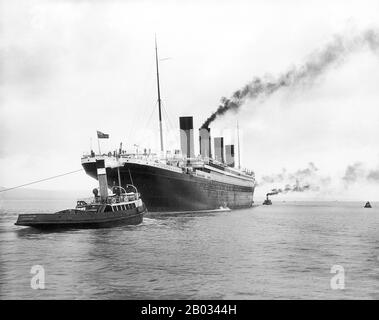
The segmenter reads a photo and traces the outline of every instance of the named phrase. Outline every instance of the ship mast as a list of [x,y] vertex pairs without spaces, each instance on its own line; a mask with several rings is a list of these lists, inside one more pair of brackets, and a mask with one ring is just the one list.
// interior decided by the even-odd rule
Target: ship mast
[[163,153],[163,140],[162,121],[161,106],[160,87],[159,76],[158,57],[157,44],[156,35],[155,38],[155,50],[156,66],[157,84],[158,101],[159,115],[159,119],[160,137],[160,144],[162,155]]

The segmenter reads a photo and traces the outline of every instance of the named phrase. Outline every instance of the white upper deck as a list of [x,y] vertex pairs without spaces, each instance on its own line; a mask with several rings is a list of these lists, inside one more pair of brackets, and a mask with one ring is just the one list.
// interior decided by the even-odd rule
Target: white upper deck
[[255,184],[255,179],[254,172],[243,169],[241,170],[236,168],[230,167],[225,164],[212,159],[199,157],[193,158],[174,157],[160,158],[155,155],[123,154],[119,156],[99,155],[84,155],[81,160],[82,164],[96,162],[96,159],[104,159],[106,168],[113,168],[122,167],[127,163],[131,163],[153,167],[159,168],[179,173],[183,173],[183,172],[204,178],[217,180],[221,182],[234,183],[238,180],[240,182],[245,181],[247,185]]

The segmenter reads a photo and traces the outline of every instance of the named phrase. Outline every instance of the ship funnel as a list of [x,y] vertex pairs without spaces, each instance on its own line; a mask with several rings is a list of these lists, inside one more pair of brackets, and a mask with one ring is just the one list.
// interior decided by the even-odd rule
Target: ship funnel
[[210,128],[200,128],[199,131],[199,137],[200,151],[200,155],[204,158],[211,158],[211,143]]
[[104,158],[99,160],[97,158],[96,163],[97,173],[99,184],[100,192],[100,196],[101,200],[105,200],[108,196],[108,189],[107,178],[105,164]]
[[234,145],[226,145],[225,148],[226,160],[226,164],[231,167],[234,167],[235,165],[235,150]]
[[215,159],[218,161],[223,163],[224,161],[224,141],[223,137],[215,137],[214,140],[214,145]]
[[180,127],[180,131],[181,151],[183,156],[188,158],[193,157],[194,157],[194,143],[193,122],[193,117],[180,117],[179,119]]

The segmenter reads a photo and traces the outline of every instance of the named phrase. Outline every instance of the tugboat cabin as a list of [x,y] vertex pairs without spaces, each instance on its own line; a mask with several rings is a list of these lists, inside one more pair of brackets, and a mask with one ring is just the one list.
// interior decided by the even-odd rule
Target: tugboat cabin
[[107,197],[102,199],[98,194],[98,190],[96,189],[93,190],[94,198],[89,200],[78,200],[77,202],[76,209],[82,211],[97,213],[112,212],[125,211],[129,210],[134,209],[142,205],[142,201],[138,192],[134,186],[128,185],[129,186],[135,188],[135,192],[128,192],[123,188],[115,185],[112,189],[112,194]]

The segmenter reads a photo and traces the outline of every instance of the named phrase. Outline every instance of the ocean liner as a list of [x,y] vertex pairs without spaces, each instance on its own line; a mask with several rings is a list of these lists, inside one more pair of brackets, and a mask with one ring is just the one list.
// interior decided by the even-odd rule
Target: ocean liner
[[[242,208],[252,206],[255,184],[254,172],[240,168],[240,157],[238,156],[239,163],[236,168],[235,157],[235,146],[231,144],[224,147],[224,137],[214,137],[214,157],[212,157],[211,146],[211,133],[210,128],[199,128],[200,155],[195,157],[193,117],[179,117],[180,133],[180,150],[169,156],[164,154],[161,105],[157,46],[155,41],[155,52],[159,117],[160,141],[161,156],[145,152],[141,154],[136,153],[130,154],[123,152],[121,146],[119,152],[104,154],[95,154],[91,149],[91,154],[82,156],[81,163],[86,173],[93,178],[97,179],[96,166],[96,160],[104,160],[109,187],[111,188],[117,185],[121,187],[129,184],[136,185],[147,208],[151,212],[175,212],[212,210],[222,208]],[[98,131],[98,138],[108,138],[108,136]],[[238,154],[239,152],[239,141],[238,137]]]

